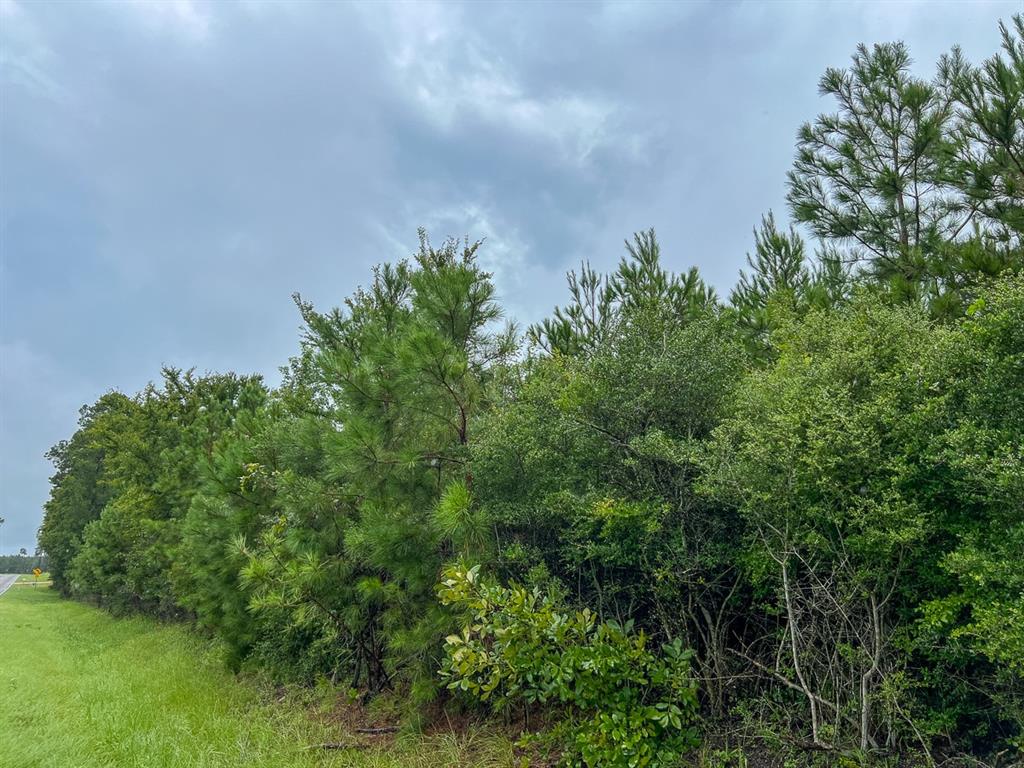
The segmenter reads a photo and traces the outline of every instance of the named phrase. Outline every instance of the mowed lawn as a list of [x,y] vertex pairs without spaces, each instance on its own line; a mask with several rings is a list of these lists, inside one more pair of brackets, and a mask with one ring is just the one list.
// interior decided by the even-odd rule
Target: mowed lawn
[[145,618],[116,619],[95,608],[59,598],[50,588],[17,585],[0,597],[0,765],[4,768],[284,768],[315,766],[382,768],[446,766],[496,766],[512,764],[510,752],[499,740],[448,736],[406,739],[393,746],[337,751],[320,749],[323,742],[349,742],[352,736],[312,718],[296,703],[269,703],[256,686],[225,671],[210,643],[182,626],[164,625]]

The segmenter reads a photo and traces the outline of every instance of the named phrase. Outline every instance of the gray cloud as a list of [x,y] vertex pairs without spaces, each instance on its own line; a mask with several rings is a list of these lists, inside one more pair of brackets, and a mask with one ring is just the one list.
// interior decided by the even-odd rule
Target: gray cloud
[[957,42],[976,60],[997,48],[996,20],[1013,12],[1016,3],[850,3],[371,4],[197,1],[54,3],[0,0],[0,514],[0,550],[32,546],[50,469],[41,454],[73,430],[78,407],[111,387],[134,391],[157,373],[161,363],[274,374],[296,346],[298,320],[288,296],[296,289],[320,305],[336,304],[367,276],[372,263],[412,253],[420,224],[434,233],[488,238],[483,255],[513,316],[528,323],[564,297],[562,273],[585,258],[602,267],[614,264],[629,233],[654,225],[673,269],[697,265],[723,291],[728,290],[750,244],[750,229],[768,207],[783,212],[784,181],[798,124],[831,106],[817,98],[816,79],[827,65],[844,65],[857,42],[904,38],[927,75],[938,55]]

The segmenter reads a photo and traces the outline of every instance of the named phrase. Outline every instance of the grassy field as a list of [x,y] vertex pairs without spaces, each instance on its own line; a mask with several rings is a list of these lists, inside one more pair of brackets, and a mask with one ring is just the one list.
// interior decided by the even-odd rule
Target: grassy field
[[224,670],[212,645],[184,627],[162,625],[144,618],[115,619],[92,607],[60,599],[52,590],[45,588],[13,588],[0,597],[0,766],[17,768],[283,768],[343,766],[355,768],[426,768],[434,766],[511,766],[511,749],[498,738],[447,735],[413,738],[357,750],[322,750],[324,742],[350,742],[352,737],[295,703],[268,703],[266,692]]

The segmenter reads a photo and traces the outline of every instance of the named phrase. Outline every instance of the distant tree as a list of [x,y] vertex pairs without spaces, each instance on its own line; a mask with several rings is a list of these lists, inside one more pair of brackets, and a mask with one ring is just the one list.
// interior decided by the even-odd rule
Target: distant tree
[[111,489],[104,479],[104,459],[111,445],[102,435],[110,433],[104,425],[134,408],[133,400],[121,393],[109,392],[92,405],[81,408],[78,429],[69,440],[59,442],[46,454],[55,466],[49,498],[44,506],[44,519],[39,531],[39,545],[49,556],[51,573],[55,586],[66,594],[70,594],[69,570],[82,545],[83,532],[89,523],[97,519],[111,497]]
[[172,582],[172,567],[181,538],[180,525],[199,486],[198,472],[209,457],[219,434],[230,426],[237,413],[260,402],[250,394],[264,392],[257,378],[210,374],[204,377],[166,367],[161,388],[151,385],[134,398],[112,393],[103,397],[96,406],[83,410],[82,426],[69,443],[60,443],[50,453],[58,467],[39,542],[52,557],[55,582],[65,591],[97,599],[117,610],[142,610],[168,614],[179,612]]
[[[239,463],[254,428],[253,415],[266,401],[266,392],[258,378],[214,374],[203,376],[166,368],[162,386],[149,386],[135,398],[112,393],[84,411],[81,427],[71,440],[56,446],[51,453],[58,466],[40,535],[40,544],[55,553],[55,580],[65,592],[96,600],[117,611],[140,610],[163,614],[179,614],[182,607],[196,613],[204,624],[221,631],[237,662],[253,645],[247,593],[239,586],[239,574],[245,562],[234,539],[260,531],[270,510],[259,505],[260,493],[245,493],[255,472]],[[284,431],[293,425],[283,420],[276,422]]]
[[46,563],[45,558],[26,556],[28,555],[0,555],[0,573],[28,574],[36,567],[46,568]]

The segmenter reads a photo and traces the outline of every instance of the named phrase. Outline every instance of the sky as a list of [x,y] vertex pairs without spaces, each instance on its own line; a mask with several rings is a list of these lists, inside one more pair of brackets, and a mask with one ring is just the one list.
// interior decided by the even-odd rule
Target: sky
[[1015,2],[436,3],[371,4],[283,1],[122,0],[118,2],[0,0],[0,518],[0,553],[33,548],[51,471],[44,452],[75,429],[79,408],[111,388],[132,393],[159,375],[160,365],[263,373],[270,382],[298,346],[299,319],[290,295],[297,291],[323,309],[338,304],[369,276],[371,265],[413,254],[421,226],[438,242],[450,235],[486,239],[480,258],[492,272],[508,316],[528,324],[565,300],[564,273],[584,260],[604,270],[615,266],[631,233],[654,226],[668,267],[680,272],[694,265],[726,295],[752,246],[752,229],[769,209],[785,220],[785,182],[799,125],[834,107],[816,91],[825,67],[846,65],[858,42],[906,41],[921,76],[932,76],[937,58],[956,43],[976,62],[998,49],[998,21],[1021,7]]

